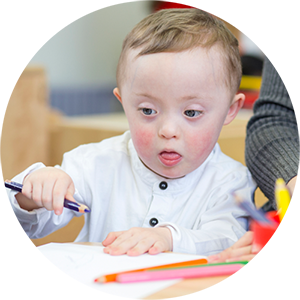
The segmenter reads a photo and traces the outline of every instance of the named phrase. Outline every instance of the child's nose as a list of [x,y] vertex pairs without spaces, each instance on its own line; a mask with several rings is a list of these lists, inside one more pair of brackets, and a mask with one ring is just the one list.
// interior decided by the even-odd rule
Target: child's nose
[[179,133],[178,129],[178,125],[173,122],[168,121],[164,122],[159,131],[159,135],[165,139],[178,138]]

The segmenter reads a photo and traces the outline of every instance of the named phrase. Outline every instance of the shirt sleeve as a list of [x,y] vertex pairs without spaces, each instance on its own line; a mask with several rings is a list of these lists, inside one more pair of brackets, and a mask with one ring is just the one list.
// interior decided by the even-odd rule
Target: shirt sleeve
[[246,149],[245,157],[247,165],[258,186],[269,200],[266,210],[276,209],[276,204],[274,198],[274,189],[276,178],[282,178],[287,182],[297,175],[299,160],[299,138],[297,124],[295,115],[291,100],[285,87],[279,75],[269,60],[266,58],[264,64],[262,83],[259,99],[255,102],[254,109],[254,113],[247,126]]
[[[212,196],[214,204],[211,208],[204,212],[199,217],[197,228],[189,229],[183,227],[176,224],[167,222],[157,225],[157,227],[167,227],[171,230],[173,241],[173,252],[207,255],[211,255],[216,254],[228,248],[240,238],[244,235],[248,228],[248,215],[243,209],[239,208],[235,202],[232,191],[228,190],[224,193],[220,194],[222,189],[219,189],[216,194]],[[249,201],[254,208],[254,205],[252,201],[255,186],[253,183],[253,186],[238,190],[238,195]]]

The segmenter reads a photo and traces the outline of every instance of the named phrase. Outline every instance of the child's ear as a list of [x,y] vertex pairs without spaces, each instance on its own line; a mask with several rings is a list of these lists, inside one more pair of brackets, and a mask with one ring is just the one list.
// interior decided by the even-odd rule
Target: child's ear
[[115,89],[114,87],[113,93],[120,102],[122,103],[122,100],[119,89],[116,87]]
[[244,103],[245,99],[245,95],[241,93],[235,95],[232,103],[229,109],[225,120],[223,125],[226,125],[230,123],[236,116],[239,111],[242,107]]

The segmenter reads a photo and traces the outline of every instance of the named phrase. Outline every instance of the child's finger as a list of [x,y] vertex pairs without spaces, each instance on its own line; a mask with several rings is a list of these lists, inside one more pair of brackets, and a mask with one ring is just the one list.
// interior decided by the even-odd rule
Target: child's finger
[[248,255],[252,253],[252,246],[250,245],[251,246],[241,247],[243,248],[233,249],[229,254],[228,259],[232,258],[239,257],[246,255]]
[[149,250],[148,253],[152,255],[155,255],[167,250],[166,245],[160,241],[156,242]]
[[53,198],[52,194],[53,192],[53,188],[54,182],[52,181],[45,181],[43,185],[42,192],[42,198],[43,206],[47,208],[48,210],[52,210],[53,208],[52,200]]
[[130,249],[126,252],[128,256],[137,256],[146,253],[153,245],[153,241],[148,239],[141,239],[134,247],[128,248]]
[[107,246],[111,245],[120,235],[124,233],[124,231],[121,231],[117,232],[110,232],[105,239],[105,240],[102,241],[102,245],[106,247]]
[[32,185],[32,198],[37,205],[40,206],[44,206],[43,202],[42,201],[42,185],[39,183],[35,183],[37,184]]
[[[117,247],[123,243],[125,243],[125,242],[132,245],[132,247],[138,242],[138,238],[137,237],[135,228],[131,228],[130,230],[124,231],[120,234],[119,233],[121,232],[117,232],[118,234],[116,238],[110,246]],[[135,240],[131,238],[134,236],[135,236]],[[140,239],[140,236],[139,237]]]
[[76,202],[76,201],[73,196],[75,192],[75,187],[73,181],[69,184],[69,185],[67,189],[67,194],[66,192],[65,198],[67,198],[69,200]]
[[126,254],[128,251],[129,250],[135,247],[139,241],[139,239],[137,236],[133,237],[128,237],[130,238],[124,237],[126,235],[127,237],[127,232],[125,232],[125,233],[116,239],[109,247],[109,254],[112,255],[119,255]]
[[70,189],[70,182],[66,180],[56,180],[56,181],[53,188],[53,209],[56,214],[59,215],[62,213],[64,200],[66,196],[67,192],[69,199],[70,198],[74,196],[70,194],[72,193],[68,193],[68,192]]
[[210,256],[208,258],[208,262],[211,263],[215,263],[224,262],[230,260],[236,261],[236,258],[252,254],[252,245],[244,247],[234,249],[233,246],[220,253],[216,255]]
[[230,247],[218,254],[209,256],[208,258],[208,262],[210,263],[214,263],[223,262],[227,260],[228,259],[242,255],[246,255],[252,253],[253,233],[254,232],[248,231],[234,244]]
[[22,192],[23,195],[30,199],[32,199],[32,183],[29,181],[25,181],[23,185]]
[[77,203],[77,202],[73,196],[73,194],[68,192],[67,192],[65,196],[64,197],[64,198],[73,202]]
[[251,231],[249,231],[245,233],[232,247],[234,249],[240,248],[242,247],[251,245],[253,242],[253,237],[254,239],[253,232]]

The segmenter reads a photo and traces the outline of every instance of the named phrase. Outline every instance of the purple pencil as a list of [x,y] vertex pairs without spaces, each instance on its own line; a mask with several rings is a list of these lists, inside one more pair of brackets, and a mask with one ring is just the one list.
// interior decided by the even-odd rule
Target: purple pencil
[[[64,207],[81,213],[85,213],[90,212],[90,210],[86,205],[71,201],[67,199],[64,199]],[[5,180],[5,187],[19,192],[22,193],[22,189],[23,185],[19,183],[8,180]]]

